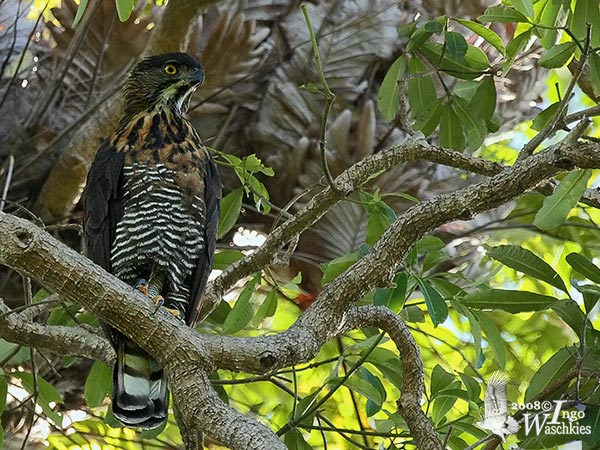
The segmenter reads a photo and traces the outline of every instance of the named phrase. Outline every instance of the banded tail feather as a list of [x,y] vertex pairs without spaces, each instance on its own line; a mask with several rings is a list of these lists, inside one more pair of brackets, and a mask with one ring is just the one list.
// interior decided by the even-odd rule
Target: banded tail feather
[[131,427],[138,427],[147,429],[154,428],[160,425],[167,419],[168,411],[169,392],[167,386],[167,381],[162,369],[157,362],[137,345],[122,335],[116,337],[117,343],[117,361],[114,368],[113,377],[113,394],[112,403],[113,415],[124,424]]

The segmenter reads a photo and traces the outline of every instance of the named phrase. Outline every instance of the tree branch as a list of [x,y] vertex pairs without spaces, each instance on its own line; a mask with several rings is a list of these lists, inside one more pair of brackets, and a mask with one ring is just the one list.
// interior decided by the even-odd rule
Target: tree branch
[[0,335],[3,339],[29,347],[46,349],[62,355],[77,355],[92,359],[100,360],[111,366],[114,362],[115,356],[114,351],[107,340],[92,332],[82,327],[52,326],[39,324],[28,319],[29,311],[19,313],[13,312],[0,298]]
[[[0,213],[0,262],[38,280],[44,286],[85,307],[134,340],[156,357],[171,380],[175,400],[188,426],[236,449],[285,448],[272,432],[260,423],[233,410],[221,402],[210,386],[206,373],[216,367],[247,372],[262,373],[307,361],[313,358],[324,343],[344,330],[344,318],[354,303],[375,287],[389,284],[399,263],[414,244],[431,229],[456,219],[466,219],[507,202],[561,171],[576,168],[596,168],[600,166],[600,144],[580,143],[576,139],[588,123],[581,123],[568,138],[477,184],[424,201],[410,208],[396,220],[363,258],[324,288],[313,305],[287,330],[276,335],[243,338],[238,337],[198,334],[161,309],[154,315],[154,306],[148,299],[26,220]],[[401,161],[422,156],[433,159],[455,158],[455,153],[427,145],[424,141],[412,141],[365,160],[339,176],[336,185],[347,191],[365,181],[370,174]],[[319,199],[331,205],[337,200],[330,194],[321,193],[302,211],[297,214],[294,230],[276,229],[274,233],[280,240],[298,233],[322,206]],[[430,436],[430,427],[423,427],[416,405],[419,382],[411,387],[411,396],[399,399],[405,416],[415,418],[411,428],[422,434],[423,442],[436,442],[438,436]],[[270,260],[264,249],[256,251],[259,263]],[[470,157],[461,155],[456,165]],[[410,375],[418,381],[419,373]],[[281,241],[271,239],[270,245]]]
[[392,312],[389,308],[380,306],[365,306],[350,309],[346,316],[345,328],[352,329],[363,327],[377,327],[387,332],[398,348],[401,358],[403,377],[403,384],[401,396],[397,403],[399,412],[406,422],[419,449],[436,450],[441,450],[444,446],[438,437],[432,424],[426,416],[421,406],[422,397],[425,391],[423,363],[418,345],[412,336],[408,328],[399,316]]

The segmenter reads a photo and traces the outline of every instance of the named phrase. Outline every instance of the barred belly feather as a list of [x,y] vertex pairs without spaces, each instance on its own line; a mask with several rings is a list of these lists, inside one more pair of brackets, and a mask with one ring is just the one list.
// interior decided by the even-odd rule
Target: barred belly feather
[[124,216],[117,225],[115,238],[112,248],[111,263],[115,276],[132,285],[140,278],[149,278],[151,270],[159,268],[166,274],[164,293],[165,304],[179,309],[183,312],[189,300],[190,288],[190,277],[197,263],[197,258],[204,246],[202,226],[204,219],[204,201],[196,195],[191,202],[185,201],[184,196],[175,180],[175,172],[160,164],[154,166],[134,164],[123,168],[124,185],[123,196]]

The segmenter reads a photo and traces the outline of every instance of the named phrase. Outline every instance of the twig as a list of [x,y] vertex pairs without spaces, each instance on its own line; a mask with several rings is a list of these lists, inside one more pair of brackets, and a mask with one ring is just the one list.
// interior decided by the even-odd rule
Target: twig
[[573,75],[562,99],[559,104],[558,109],[552,118],[541,131],[522,148],[517,159],[518,162],[532,155],[540,144],[555,131],[560,124],[563,123],[565,111],[572,97],[574,89],[578,81],[581,76],[588,57],[590,42],[590,35],[591,31],[590,24],[588,24],[587,31],[587,36],[584,49],[577,69]]
[[328,166],[326,151],[326,134],[328,118],[336,98],[335,94],[331,91],[327,82],[324,72],[314,30],[307,10],[306,4],[301,4],[301,9],[305,19],[309,33],[315,59],[317,73],[323,86],[324,91],[318,90],[318,93],[322,95],[325,99],[325,106],[321,121],[319,145],[323,170],[328,183],[332,190],[341,193],[338,189]]
[[6,202],[8,194],[9,187],[11,183],[14,166],[14,155],[9,155],[8,160],[8,166],[6,178],[0,202],[0,213],[3,212],[4,206]]

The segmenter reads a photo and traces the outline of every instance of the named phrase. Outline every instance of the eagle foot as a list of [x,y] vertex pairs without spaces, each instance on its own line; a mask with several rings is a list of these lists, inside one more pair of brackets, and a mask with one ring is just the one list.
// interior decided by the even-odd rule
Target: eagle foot
[[155,310],[153,314],[156,314],[161,307],[172,314],[175,318],[181,319],[181,312],[177,309],[164,307],[164,303],[165,301],[163,296],[162,295],[158,295],[151,299],[155,303],[156,307]]
[[148,288],[148,283],[145,279],[141,278],[135,283],[134,288],[135,289],[139,291],[144,295],[147,297],[148,296],[148,292],[149,286]]

